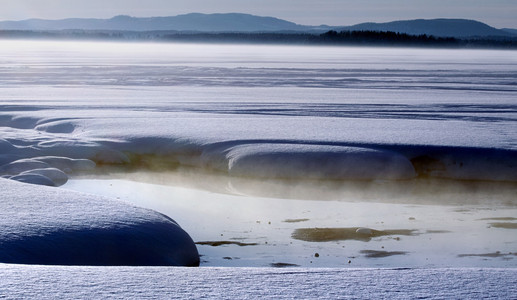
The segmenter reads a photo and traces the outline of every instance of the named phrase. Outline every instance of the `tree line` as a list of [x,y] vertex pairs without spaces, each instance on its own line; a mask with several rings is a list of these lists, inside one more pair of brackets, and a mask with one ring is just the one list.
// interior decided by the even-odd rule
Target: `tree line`
[[329,45],[385,46],[436,47],[463,48],[496,48],[517,49],[517,38],[490,37],[461,39],[452,37],[436,37],[424,34],[416,35],[387,31],[339,31],[332,30],[321,34],[309,33],[287,32],[235,32],[213,33],[166,31],[149,31],[145,32],[125,31],[91,30],[32,31],[28,30],[0,30],[0,38],[18,39],[78,39],[126,41],[137,40],[147,40],[169,42],[232,43],[277,44]]

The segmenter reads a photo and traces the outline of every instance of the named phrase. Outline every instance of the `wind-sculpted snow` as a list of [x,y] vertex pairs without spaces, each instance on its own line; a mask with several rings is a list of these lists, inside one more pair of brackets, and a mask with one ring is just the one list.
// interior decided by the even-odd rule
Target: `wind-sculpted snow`
[[[67,174],[91,170],[94,162],[99,165],[116,164],[130,167],[173,168],[182,165],[215,170],[235,176],[336,179],[410,179],[416,177],[433,177],[475,180],[517,180],[517,121],[515,56],[512,51],[487,51],[363,48],[240,46],[203,45],[171,44],[116,44],[102,43],[4,42],[6,46],[0,52],[0,81],[4,84],[0,125],[0,175],[23,181],[59,185],[64,182],[62,174],[56,177],[30,170],[55,168]],[[88,160],[83,169],[42,160],[41,156],[75,160]]]
[[312,178],[369,180],[376,179],[407,179],[415,177],[415,172],[409,160],[400,154],[385,150],[381,151],[372,149],[355,147],[285,144],[270,144],[262,143],[258,144],[239,145],[226,150],[226,161],[225,168],[231,175],[246,176],[255,176],[267,178]]
[[[64,190],[20,183],[10,180],[0,179],[1,192],[0,197],[0,262],[25,264],[80,265],[155,265],[178,266],[195,266],[199,264],[199,256],[195,245],[187,233],[181,229],[177,223],[162,214],[105,198],[97,197]],[[27,174],[24,178],[29,178]]]
[[[95,165],[117,164],[131,167],[174,168],[180,165],[223,172],[233,176],[284,178],[341,179],[364,180],[385,179],[398,180],[419,177],[432,177],[468,180],[492,180],[517,181],[517,151],[516,140],[517,124],[514,106],[503,99],[500,104],[454,104],[419,105],[415,104],[338,104],[331,102],[312,105],[298,104],[282,89],[279,96],[288,97],[286,103],[247,101],[237,104],[218,101],[217,97],[210,103],[171,101],[167,93],[148,105],[138,102],[141,94],[128,94],[124,91],[105,90],[115,100],[122,95],[128,96],[125,102],[103,108],[100,102],[92,107],[79,105],[73,111],[74,103],[58,106],[41,101],[29,111],[23,106],[10,106],[8,110],[0,114],[7,120],[30,120],[29,124],[18,123],[14,129],[9,121],[3,121],[0,163],[0,175],[23,181],[55,185],[64,184],[63,174],[35,172],[30,170],[55,168],[66,174],[92,171]],[[74,89],[63,89],[70,97],[79,97]],[[314,97],[313,93],[327,95],[321,91],[307,90],[308,97]],[[199,97],[206,97],[205,93],[195,94]],[[74,128],[61,131],[55,128]],[[243,88],[242,93],[251,91]]]
[[[86,159],[74,159],[63,157],[48,156],[46,157],[36,157],[25,159],[19,159],[3,164],[0,168],[0,173],[3,177],[23,182],[30,183],[52,186],[59,186],[64,184],[68,181],[68,177],[67,173],[92,171],[96,165],[93,161]],[[8,161],[9,156],[3,157]],[[10,157],[16,157],[16,153]]]
[[68,174],[75,169],[41,161],[29,163],[22,160],[45,156],[90,160],[99,164],[147,165],[149,160],[169,166],[186,165],[217,170],[237,176],[315,177],[326,179],[406,179],[418,176],[491,180],[515,180],[517,142],[516,61],[513,51],[487,51],[322,47],[238,46],[171,44],[118,44],[102,43],[4,42],[0,54],[0,81],[3,85],[0,118],[1,134],[0,175],[58,185],[62,182],[46,181],[39,174],[21,175],[31,169],[56,168]]

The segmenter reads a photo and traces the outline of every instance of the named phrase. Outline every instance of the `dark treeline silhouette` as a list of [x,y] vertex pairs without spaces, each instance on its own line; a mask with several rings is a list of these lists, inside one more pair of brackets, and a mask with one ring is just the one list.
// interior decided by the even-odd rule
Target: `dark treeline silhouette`
[[333,31],[329,31],[319,36],[324,42],[333,43],[345,43],[368,44],[402,45],[429,45],[436,46],[440,45],[449,46],[458,46],[461,44],[461,40],[450,37],[445,38],[430,36],[425,34],[419,35],[412,35],[401,33],[386,31],[388,32],[370,31],[343,31],[339,32]]
[[502,38],[498,37],[490,38],[478,38],[462,39],[450,37],[435,37],[431,35],[411,35],[403,33],[370,31],[329,31],[322,34],[296,33],[179,33],[165,34],[158,37],[158,39],[171,41],[192,42],[237,43],[251,43],[288,44],[327,45],[342,45],[375,46],[429,47],[466,48],[496,48],[517,49],[517,38]]
[[294,44],[317,45],[346,45],[369,46],[434,47],[463,48],[492,48],[517,49],[517,38],[504,38],[500,37],[486,38],[475,38],[463,39],[451,37],[435,37],[431,35],[410,35],[405,33],[372,31],[344,31],[338,32],[333,30],[320,34],[289,32],[263,33],[234,32],[218,33],[185,32],[169,31],[148,31],[144,32],[126,31],[91,30],[34,31],[26,30],[0,30],[0,38],[15,39],[43,39],[106,40],[128,41],[135,40],[149,41],[209,43],[242,43],[265,44]]

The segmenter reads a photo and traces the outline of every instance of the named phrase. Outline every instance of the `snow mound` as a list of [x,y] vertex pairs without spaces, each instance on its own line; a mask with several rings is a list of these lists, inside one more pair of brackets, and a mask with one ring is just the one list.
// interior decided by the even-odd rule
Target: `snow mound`
[[252,144],[235,146],[225,152],[228,163],[228,171],[231,175],[286,178],[335,179],[369,180],[380,179],[407,179],[415,177],[415,171],[410,161],[402,155],[391,151],[357,147],[292,144]]
[[13,116],[9,122],[7,119],[10,128],[11,127],[21,129],[30,129],[34,128],[38,121],[38,119],[34,117],[14,116],[14,118]]
[[44,162],[56,168],[61,170],[66,173],[88,171],[90,171],[94,169],[96,165],[94,162],[88,159],[72,159],[67,157],[49,156],[42,157],[35,157],[31,159]]
[[[0,262],[25,264],[78,265],[146,265],[195,266],[199,265],[199,257],[195,244],[187,233],[173,220],[159,213],[105,198],[37,185],[29,185],[10,180],[0,179],[1,192],[0,197]],[[28,181],[36,181],[37,174],[27,174],[19,177]],[[41,182],[45,177],[40,175]]]
[[48,168],[51,166],[44,162],[32,159],[21,159],[16,161],[6,164],[0,167],[0,174],[9,175],[16,175],[28,171],[35,169]]
[[52,181],[53,185],[56,186],[60,186],[64,184],[68,181],[68,176],[62,171],[56,168],[45,168],[43,169],[35,169],[21,173],[21,174],[17,176],[34,175],[40,175],[45,177]]
[[9,179],[25,183],[35,184],[39,185],[50,186],[56,186],[56,183],[51,179],[45,176],[40,174],[25,173],[23,174],[10,177],[9,178]]
[[6,176],[11,179],[22,182],[50,186],[60,186],[64,184],[68,181],[68,177],[67,173],[90,171],[94,169],[96,164],[92,161],[87,159],[73,159],[65,157],[49,156],[42,156],[40,157],[36,157],[24,159],[19,159],[0,166],[0,175]]
[[58,121],[50,122],[36,126],[35,129],[38,131],[43,131],[51,133],[70,133],[74,132],[75,128],[75,127],[72,123],[62,120],[63,121]]

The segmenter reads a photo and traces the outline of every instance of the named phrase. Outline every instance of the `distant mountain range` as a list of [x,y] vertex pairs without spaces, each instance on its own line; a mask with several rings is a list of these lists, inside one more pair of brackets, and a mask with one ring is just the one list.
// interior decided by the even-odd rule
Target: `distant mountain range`
[[425,34],[440,37],[455,37],[459,38],[474,37],[517,37],[517,29],[498,29],[477,21],[461,19],[444,19],[395,21],[386,23],[364,23],[351,26],[310,26],[302,25],[272,17],[263,17],[246,14],[235,13],[219,14],[208,14],[193,13],[189,14],[167,17],[159,17],[139,18],[121,15],[108,19],[86,19],[76,18],[57,20],[32,19],[20,21],[0,21],[0,30],[21,30],[42,31],[65,30],[102,30],[125,31],[167,31],[190,32],[287,32],[322,33],[330,30],[341,31],[351,31],[355,30],[366,31],[388,31],[404,33],[415,35]]
[[8,21],[0,22],[0,29],[7,30],[55,30],[78,29],[85,30],[152,31],[162,30],[171,31],[223,32],[253,32],[257,31],[261,32],[282,31],[306,31],[308,27],[279,19],[270,17],[261,17],[252,15],[235,13],[221,14],[208,14],[192,13],[190,14],[166,17],[159,17],[139,18],[122,15],[114,17],[110,19],[81,19],[77,18],[57,20],[52,20],[32,19],[20,21]]

